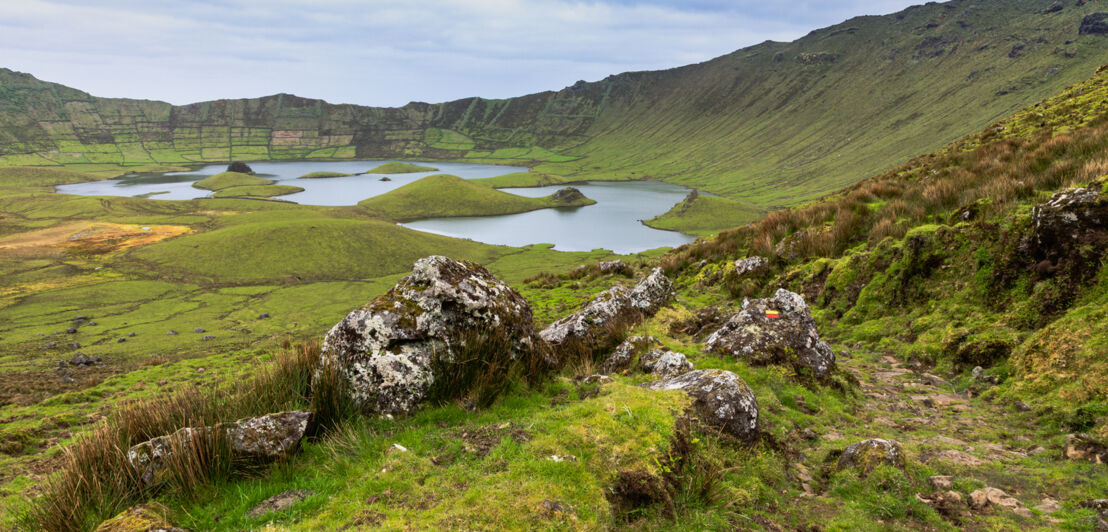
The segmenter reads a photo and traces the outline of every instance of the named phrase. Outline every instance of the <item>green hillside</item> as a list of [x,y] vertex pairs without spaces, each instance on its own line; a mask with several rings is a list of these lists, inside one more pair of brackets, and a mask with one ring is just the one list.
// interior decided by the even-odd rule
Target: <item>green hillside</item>
[[911,157],[937,148],[1082,79],[1106,60],[1105,36],[1078,32],[1084,16],[1105,9],[1102,0],[1058,3],[1061,9],[1049,9],[1055,1],[960,0],[916,6],[889,16],[856,18],[812,33],[792,43],[765,42],[703,63],[664,71],[623,73],[603,80],[505,100],[471,98],[438,104],[412,103],[398,110],[333,104],[284,94],[254,99],[212,101],[180,106],[157,102],[100,98],[3,69],[0,75],[0,163],[10,165],[74,165],[83,171],[118,172],[120,167],[248,160],[381,158],[442,159],[534,165],[544,172],[573,180],[651,178],[672,181],[765,207],[796,204],[826,194]]
[[552,207],[574,207],[595,204],[593,200],[581,196],[570,201],[559,201],[554,195],[541,198],[528,198],[507,193],[449,174],[439,174],[426,177],[384,194],[364,200],[358,204],[366,213],[389,220],[406,221],[431,217],[454,216],[478,216],[511,214]]
[[217,191],[233,187],[248,186],[261,186],[272,185],[273,181],[247,174],[227,171],[206,178],[193,183],[192,187],[208,190]]
[[759,219],[764,212],[750,204],[721,197],[703,195],[694,191],[683,201],[677,204],[669,211],[644,222],[648,226],[660,229],[674,230],[696,235],[710,235],[725,229],[734,228]]
[[398,162],[389,162],[376,167],[366,172],[372,174],[394,174],[413,173],[437,171],[437,169],[432,167],[408,163]]

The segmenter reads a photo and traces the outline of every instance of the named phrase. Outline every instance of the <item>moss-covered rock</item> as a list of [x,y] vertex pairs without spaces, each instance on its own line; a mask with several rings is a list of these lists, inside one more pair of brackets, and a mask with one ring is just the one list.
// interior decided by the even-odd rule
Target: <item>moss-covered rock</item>
[[881,464],[893,466],[902,469],[906,466],[906,459],[901,444],[895,440],[879,439],[869,439],[848,446],[841,454],[837,464],[840,469],[854,468],[859,470],[865,475]]
[[114,517],[103,522],[96,528],[95,532],[147,532],[154,531],[177,532],[187,532],[182,529],[174,527],[167,519],[170,509],[159,503],[153,501],[127,509]]

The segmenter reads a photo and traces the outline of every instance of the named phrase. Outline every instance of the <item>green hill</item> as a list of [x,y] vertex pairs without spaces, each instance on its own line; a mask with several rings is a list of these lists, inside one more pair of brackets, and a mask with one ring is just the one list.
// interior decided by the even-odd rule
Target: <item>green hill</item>
[[529,198],[510,194],[448,174],[438,174],[423,178],[384,194],[361,201],[358,205],[363,211],[375,216],[396,221],[407,221],[422,218],[452,216],[480,216],[519,213],[548,207],[569,207],[590,205],[596,202],[579,194],[568,201],[561,201],[554,195],[541,198]]
[[288,185],[241,185],[219,188],[211,197],[230,197],[234,196],[251,197],[272,197],[302,192],[306,189],[300,187]]
[[10,165],[72,165],[79,170],[141,165],[247,160],[383,158],[456,159],[534,165],[541,171],[575,180],[652,178],[671,181],[765,207],[793,205],[822,196],[909,158],[935,149],[1084,78],[1105,61],[1105,35],[1079,32],[1083,17],[1105,8],[1097,1],[1081,3],[1038,0],[1015,2],[1006,0],[956,1],[913,7],[893,15],[860,17],[814,32],[792,43],[764,42],[703,63],[663,71],[625,73],[561,89],[501,100],[470,98],[437,104],[411,103],[398,110],[339,105],[283,94],[254,99],[224,100],[176,106],[160,102],[100,98],[4,69],[0,74],[0,163]]
[[323,178],[346,177],[354,175],[354,174],[343,173],[341,172],[321,171],[317,171],[306,174],[299,177],[301,179],[318,179]]
[[389,162],[376,167],[366,172],[373,174],[394,174],[413,173],[437,171],[436,168],[408,163],[400,162]]
[[696,235],[708,235],[724,229],[734,228],[759,219],[763,213],[760,209],[746,203],[721,197],[708,196],[700,194],[694,190],[685,200],[674,206],[671,210],[642,223],[655,228],[679,231]]
[[273,181],[247,174],[227,171],[214,175],[193,183],[193,187],[213,191],[218,191],[232,187],[251,186],[259,186],[272,185]]

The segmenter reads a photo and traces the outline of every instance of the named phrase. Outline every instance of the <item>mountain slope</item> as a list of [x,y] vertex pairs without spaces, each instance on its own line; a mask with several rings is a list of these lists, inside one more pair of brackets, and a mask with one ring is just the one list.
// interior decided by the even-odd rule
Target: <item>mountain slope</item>
[[1106,1],[1062,2],[1063,9],[1046,13],[1053,1],[959,0],[910,8],[895,15],[857,18],[813,33],[791,44],[766,42],[704,63],[665,71],[619,74],[600,81],[504,100],[470,98],[439,104],[413,103],[393,109],[340,105],[286,95],[175,106],[160,102],[99,98],[25,75],[0,69],[0,160],[3,164],[148,165],[210,161],[311,158],[387,158],[459,159],[537,164],[548,173],[582,179],[656,178],[681,183],[766,206],[793,204],[822,195],[920,153],[932,150],[1085,77],[1108,58],[1108,36],[1079,32],[1084,16],[1108,9]]

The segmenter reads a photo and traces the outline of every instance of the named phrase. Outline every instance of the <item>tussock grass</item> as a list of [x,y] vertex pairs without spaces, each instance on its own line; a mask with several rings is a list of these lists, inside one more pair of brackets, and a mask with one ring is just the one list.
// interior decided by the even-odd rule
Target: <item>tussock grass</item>
[[[102,520],[152,496],[156,491],[145,488],[127,460],[126,452],[132,446],[158,436],[170,434],[183,427],[200,427],[256,415],[329,404],[330,408],[318,410],[318,425],[331,428],[352,410],[343,407],[341,388],[332,387],[336,380],[321,379],[312,390],[312,377],[319,365],[319,345],[309,342],[292,346],[253,378],[214,388],[189,388],[168,397],[138,402],[121,407],[102,424],[67,449],[61,472],[47,480],[43,495],[20,521],[26,529],[56,531],[89,530]],[[199,431],[194,438],[174,443],[174,455],[167,463],[167,487],[190,498],[199,487],[221,478],[227,478],[247,464],[234,464],[226,440],[215,431]]]

